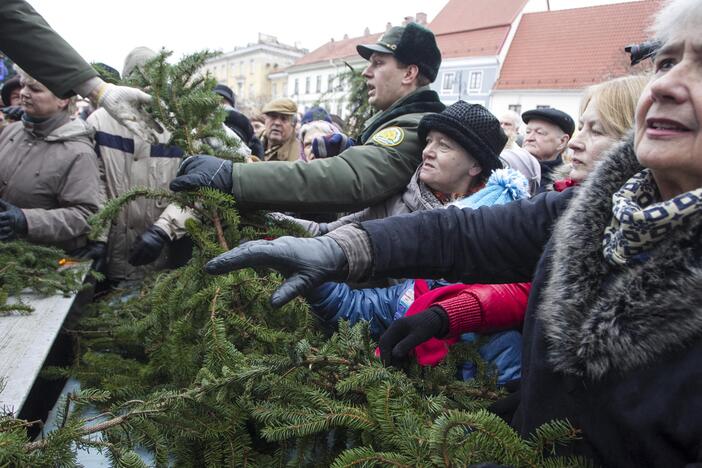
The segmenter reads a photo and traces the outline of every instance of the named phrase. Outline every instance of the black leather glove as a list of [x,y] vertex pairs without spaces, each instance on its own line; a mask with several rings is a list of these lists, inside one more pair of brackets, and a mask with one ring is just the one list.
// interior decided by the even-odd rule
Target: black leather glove
[[200,187],[212,187],[226,193],[231,193],[232,189],[232,162],[211,156],[203,155],[191,156],[184,160],[180,167],[176,178],[170,184],[170,189],[174,192],[195,190]]
[[408,355],[415,347],[431,338],[442,337],[448,332],[449,324],[448,314],[440,306],[433,306],[419,313],[395,320],[380,338],[379,343],[381,358],[385,365],[401,367],[406,363]]
[[76,258],[93,260],[92,269],[100,272],[104,268],[107,251],[107,247],[105,242],[97,241],[89,241],[85,246],[74,250],[70,252],[70,256]]
[[25,112],[23,107],[19,106],[10,106],[2,108],[2,112],[8,120],[15,121],[20,121]]
[[2,199],[0,199],[0,241],[7,241],[15,239],[19,236],[27,234],[28,228],[26,218],[21,209],[9,203]]
[[163,249],[170,241],[170,237],[162,229],[155,225],[154,224],[138,237],[135,244],[131,250],[128,262],[134,266],[139,266],[151,263],[159,257]]
[[344,281],[348,275],[348,265],[346,257],[339,245],[330,237],[300,238],[285,236],[272,241],[262,240],[247,242],[208,262],[204,270],[211,274],[220,274],[247,267],[270,267],[284,275],[287,279],[272,295],[271,300],[273,307],[280,307],[296,297],[327,281]]

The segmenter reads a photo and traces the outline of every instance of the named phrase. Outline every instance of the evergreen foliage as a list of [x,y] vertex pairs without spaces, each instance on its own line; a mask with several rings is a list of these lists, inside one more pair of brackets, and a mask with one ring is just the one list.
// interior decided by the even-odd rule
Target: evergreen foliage
[[[67,261],[65,253],[58,249],[32,244],[22,241],[12,241],[10,242],[0,242],[0,315],[11,313],[28,313],[32,311],[31,307],[21,301],[19,294],[24,290],[41,295],[48,295],[60,293],[66,295],[76,292],[81,288],[83,270],[63,266]],[[9,297],[13,297],[18,300],[12,303],[7,302]]]
[[[87,309],[75,337],[79,355],[72,368],[47,370],[44,375],[75,376],[85,388],[62,402],[61,427],[38,441],[28,442],[23,431],[30,422],[5,417],[0,420],[0,466],[73,466],[75,447],[91,447],[106,453],[115,467],[144,467],[135,450],[141,447],[153,452],[156,466],[337,466],[461,466],[486,461],[524,466],[582,466],[584,461],[558,458],[553,448],[578,437],[578,431],[565,422],[548,423],[524,441],[507,424],[482,408],[500,396],[491,369],[481,363],[476,380],[463,382],[456,379],[457,364],[477,356],[475,345],[455,345],[445,362],[434,368],[420,368],[415,364],[404,370],[384,368],[375,354],[376,346],[365,323],[351,327],[344,321],[330,338],[322,333],[303,299],[297,299],[276,310],[270,306],[269,297],[282,280],[275,272],[247,269],[218,276],[204,274],[203,265],[212,257],[245,240],[271,238],[290,233],[293,227],[260,213],[238,214],[233,197],[207,188],[185,195],[137,188],[110,202],[92,222],[95,234],[105,227],[123,205],[136,197],[159,197],[197,210],[200,221],[189,221],[186,227],[195,245],[191,260],[181,268],[161,273],[147,280],[138,291],[118,291]],[[205,98],[179,101],[200,88],[187,88],[187,83],[207,83],[209,78],[196,78],[191,65],[166,66],[163,60],[143,73],[166,107],[153,111],[170,129],[180,124],[189,130],[173,134],[185,148],[214,128]],[[102,410],[101,419],[84,420],[82,409],[89,404]],[[177,86],[168,84],[176,70],[185,74]]]
[[365,79],[358,70],[356,70],[347,63],[346,64],[349,70],[341,76],[341,80],[349,89],[347,97],[347,107],[348,115],[346,119],[346,127],[348,135],[358,138],[361,134],[365,123],[373,114],[373,110],[368,101],[368,90]]

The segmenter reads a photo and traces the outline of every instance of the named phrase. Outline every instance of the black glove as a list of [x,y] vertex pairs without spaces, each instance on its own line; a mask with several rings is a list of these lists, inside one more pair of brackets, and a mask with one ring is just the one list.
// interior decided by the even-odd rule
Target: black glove
[[273,307],[280,307],[296,297],[327,281],[344,281],[348,275],[348,265],[346,257],[339,245],[330,237],[300,238],[285,236],[272,241],[262,240],[247,242],[208,262],[204,270],[211,274],[220,274],[247,267],[267,267],[275,269],[288,279],[272,294],[271,301]]
[[170,184],[170,189],[174,192],[195,190],[200,187],[212,187],[226,193],[231,193],[232,189],[232,162],[211,156],[203,155],[191,156],[184,160],[180,167],[176,178]]
[[151,263],[159,257],[164,247],[170,242],[170,238],[162,229],[155,225],[154,224],[138,237],[135,244],[131,250],[128,262],[134,266],[139,266]]
[[15,121],[20,121],[25,112],[23,107],[19,106],[10,106],[2,108],[2,112],[8,120]]
[[439,306],[433,306],[414,315],[404,317],[394,321],[387,330],[380,338],[379,343],[381,358],[385,365],[402,367],[406,362],[408,354],[418,345],[432,338],[442,337],[448,332],[449,322],[447,313]]
[[2,199],[0,199],[0,241],[7,241],[15,239],[19,236],[26,234],[28,229],[26,218],[21,209],[9,203]]
[[104,268],[107,251],[107,247],[105,242],[97,241],[90,241],[84,246],[74,250],[68,254],[72,257],[82,259],[88,259],[93,261],[92,266],[92,270],[100,271]]

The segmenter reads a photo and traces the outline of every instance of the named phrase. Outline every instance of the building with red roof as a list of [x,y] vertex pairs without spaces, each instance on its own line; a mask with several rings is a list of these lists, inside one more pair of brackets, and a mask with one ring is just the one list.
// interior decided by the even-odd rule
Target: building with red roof
[[553,107],[567,112],[577,121],[580,97],[586,87],[612,78],[638,72],[642,67],[632,70],[628,54],[623,50],[626,45],[642,42],[647,38],[647,31],[655,14],[662,4],[662,0],[642,0],[638,1],[555,11],[527,13],[523,16],[502,66],[490,100],[490,109],[498,115],[508,109],[520,112],[539,107]]

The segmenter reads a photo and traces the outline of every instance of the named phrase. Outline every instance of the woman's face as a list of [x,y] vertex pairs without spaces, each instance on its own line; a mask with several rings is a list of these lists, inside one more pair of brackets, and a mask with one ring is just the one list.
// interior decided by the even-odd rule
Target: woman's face
[[323,131],[316,128],[311,128],[305,132],[303,143],[303,150],[307,161],[312,161],[315,157],[312,151],[312,143],[315,138],[321,136],[328,135]]
[[37,82],[27,83],[23,78],[21,81],[22,86],[20,94],[21,100],[21,104],[25,111],[30,117],[39,118],[46,118],[52,116],[67,106],[68,100],[57,98],[54,94],[41,84]]
[[579,130],[577,134],[569,143],[569,148],[573,151],[572,164],[573,168],[569,175],[574,181],[581,182],[586,179],[589,174],[594,168],[596,162],[600,160],[605,151],[617,140],[616,135],[607,134],[603,125],[599,112],[596,98],[592,98],[589,102],[580,118],[579,125]]
[[474,177],[478,176],[482,169],[475,159],[462,147],[447,135],[441,132],[433,130],[428,133],[426,140],[426,145],[422,153],[423,163],[419,176],[420,180],[434,190],[449,194],[454,193],[464,194],[468,192]]
[[655,60],[655,75],[644,91],[637,105],[636,118],[635,148],[638,160],[642,165],[651,169],[665,199],[702,186],[702,135],[700,127],[702,123],[702,39],[697,32],[689,31],[687,35],[678,37],[667,42],[658,53]]

